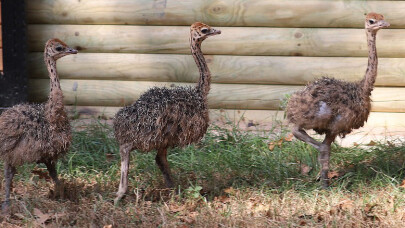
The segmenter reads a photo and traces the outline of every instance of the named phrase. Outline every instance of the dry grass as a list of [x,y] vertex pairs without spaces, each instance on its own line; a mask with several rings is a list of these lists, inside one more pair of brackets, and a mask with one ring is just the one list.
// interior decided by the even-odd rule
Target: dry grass
[[52,191],[53,187],[43,166],[28,165],[20,167],[15,179],[12,197],[11,215],[3,216],[0,223],[0,227],[204,227],[402,227],[405,222],[405,187],[402,183],[405,169],[405,145],[401,142],[388,145],[377,144],[371,148],[343,148],[335,146],[332,153],[332,187],[328,190],[320,190],[320,185],[317,179],[319,168],[316,161],[316,151],[301,142],[285,140],[270,151],[268,147],[270,140],[277,142],[281,139],[285,139],[285,132],[260,134],[243,132],[231,127],[227,129],[213,127],[200,144],[183,149],[174,149],[168,158],[173,168],[174,177],[179,186],[176,190],[164,189],[161,174],[154,164],[153,153],[147,154],[133,153],[131,164],[130,181],[130,191],[119,206],[115,207],[113,203],[119,180],[119,159],[117,146],[112,136],[109,126],[96,122],[86,129],[76,132],[74,136],[74,145],[68,156],[59,162],[58,169],[65,182],[65,192],[60,197]]

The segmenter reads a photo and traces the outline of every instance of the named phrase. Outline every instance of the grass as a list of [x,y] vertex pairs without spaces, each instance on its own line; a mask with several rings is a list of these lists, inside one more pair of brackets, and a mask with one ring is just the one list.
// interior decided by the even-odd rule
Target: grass
[[201,142],[183,149],[172,149],[168,157],[172,170],[174,179],[178,186],[175,190],[165,189],[162,176],[154,161],[154,153],[132,152],[131,157],[129,193],[118,207],[112,206],[120,177],[118,144],[114,141],[111,126],[95,120],[85,128],[74,132],[74,140],[69,154],[58,162],[58,170],[66,185],[66,193],[62,199],[53,199],[52,187],[43,165],[27,165],[20,167],[14,181],[14,192],[12,202],[12,215],[2,218],[1,226],[58,227],[64,226],[83,227],[101,227],[111,225],[115,227],[175,227],[267,227],[271,226],[284,227],[306,226],[311,227],[362,227],[367,226],[402,227],[405,221],[405,188],[400,186],[405,177],[405,143],[398,141],[386,145],[378,144],[369,148],[356,147],[344,148],[334,145],[332,149],[331,172],[331,189],[321,191],[318,175],[317,151],[310,146],[298,141],[286,141],[270,150],[268,145],[271,141],[277,142],[288,135],[285,131],[257,133],[241,131],[233,125],[222,127],[212,126]]

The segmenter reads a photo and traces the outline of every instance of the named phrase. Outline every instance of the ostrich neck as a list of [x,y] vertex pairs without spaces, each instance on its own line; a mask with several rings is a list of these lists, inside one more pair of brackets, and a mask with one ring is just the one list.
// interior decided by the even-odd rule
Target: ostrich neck
[[376,32],[374,31],[370,31],[366,30],[368,45],[368,52],[369,50],[368,59],[368,64],[366,72],[364,77],[361,82],[365,96],[370,96],[372,91],[374,87],[374,85],[377,75],[377,68],[378,62],[376,46]]
[[198,92],[200,92],[206,102],[210,88],[211,78],[211,74],[206,63],[206,61],[201,50],[201,42],[196,42],[192,41],[191,44],[191,51],[197,66],[199,70],[200,75],[197,86],[196,87]]
[[62,128],[64,123],[66,122],[67,116],[64,108],[63,101],[63,96],[62,91],[60,85],[59,78],[57,74],[56,66],[56,62],[53,58],[49,57],[45,54],[45,60],[49,74],[50,80],[50,92],[48,100],[45,104],[45,114],[51,126],[51,129],[55,129]]

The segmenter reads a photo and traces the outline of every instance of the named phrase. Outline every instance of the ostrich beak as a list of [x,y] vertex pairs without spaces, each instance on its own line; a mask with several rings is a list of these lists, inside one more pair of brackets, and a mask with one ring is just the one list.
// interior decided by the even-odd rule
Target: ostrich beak
[[211,32],[210,35],[214,35],[221,34],[221,30],[217,29],[211,28]]
[[390,23],[384,20],[380,20],[382,21],[379,21],[379,25],[381,28],[385,28],[390,26]]
[[68,48],[66,51],[66,53],[71,54],[76,54],[79,52],[77,50],[72,48]]

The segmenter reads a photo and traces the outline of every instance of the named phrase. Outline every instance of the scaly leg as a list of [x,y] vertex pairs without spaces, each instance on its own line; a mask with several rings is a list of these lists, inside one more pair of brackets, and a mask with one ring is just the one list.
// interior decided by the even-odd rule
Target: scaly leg
[[160,169],[164,177],[166,185],[166,187],[171,188],[173,188],[173,183],[169,166],[167,159],[167,148],[163,148],[165,149],[159,149],[157,154],[155,158],[156,163]]
[[125,194],[127,190],[128,186],[128,173],[130,157],[130,150],[128,147],[124,146],[120,146],[121,164],[121,176],[120,180],[119,189],[117,193],[116,192],[117,197],[114,200],[114,204],[117,205],[118,205],[119,202]]
[[2,211],[3,213],[7,213],[10,205],[10,195],[12,180],[17,169],[9,164],[5,163],[4,166],[5,185],[5,200],[3,204],[2,205]]
[[63,185],[58,178],[56,167],[56,162],[58,162],[54,160],[50,160],[45,162],[44,162],[50,175],[54,183],[55,187],[54,189],[55,195],[54,197],[59,198],[64,198],[64,187]]
[[329,187],[329,177],[328,179],[329,163],[330,157],[331,143],[335,140],[336,136],[328,134],[326,134],[324,141],[323,140],[322,144],[319,149],[320,154],[318,159],[321,165],[321,175],[322,187],[325,188]]
[[298,139],[311,145],[317,149],[318,150],[320,149],[321,145],[322,144],[311,137],[302,129],[298,127],[294,127],[292,130],[293,135]]
[[46,161],[48,162],[44,162],[48,170],[49,174],[54,182],[56,187],[60,182],[57,175],[56,166],[56,161]]

